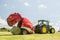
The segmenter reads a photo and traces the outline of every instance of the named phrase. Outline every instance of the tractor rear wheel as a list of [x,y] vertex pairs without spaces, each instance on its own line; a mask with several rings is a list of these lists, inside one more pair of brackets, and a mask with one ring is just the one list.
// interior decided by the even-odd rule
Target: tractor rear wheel
[[53,28],[51,28],[50,31],[50,33],[55,33],[55,29]]
[[45,25],[41,27],[40,33],[43,34],[47,33],[48,31],[47,32],[47,27]]

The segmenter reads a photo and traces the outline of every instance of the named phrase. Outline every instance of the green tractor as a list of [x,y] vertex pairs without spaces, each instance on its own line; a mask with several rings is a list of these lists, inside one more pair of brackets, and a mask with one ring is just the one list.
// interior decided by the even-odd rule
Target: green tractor
[[43,34],[50,33],[55,33],[55,29],[51,26],[49,25],[49,21],[47,20],[38,20],[38,23],[35,27],[35,33]]

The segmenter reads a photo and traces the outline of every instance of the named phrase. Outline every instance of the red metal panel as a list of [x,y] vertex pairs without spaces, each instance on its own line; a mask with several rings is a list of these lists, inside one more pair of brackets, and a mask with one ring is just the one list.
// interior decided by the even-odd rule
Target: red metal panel
[[24,27],[31,28],[29,29],[33,30],[33,25],[30,20],[26,19],[28,18],[23,18],[22,26]]
[[8,16],[10,17],[7,18],[7,22],[9,26],[12,26],[18,22],[22,19],[21,15],[19,13],[15,13]]

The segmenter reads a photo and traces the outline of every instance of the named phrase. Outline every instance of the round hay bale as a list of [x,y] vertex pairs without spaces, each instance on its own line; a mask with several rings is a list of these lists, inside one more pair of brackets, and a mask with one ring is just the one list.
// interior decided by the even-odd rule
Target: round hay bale
[[13,35],[19,35],[21,31],[22,30],[18,27],[14,27],[10,30]]

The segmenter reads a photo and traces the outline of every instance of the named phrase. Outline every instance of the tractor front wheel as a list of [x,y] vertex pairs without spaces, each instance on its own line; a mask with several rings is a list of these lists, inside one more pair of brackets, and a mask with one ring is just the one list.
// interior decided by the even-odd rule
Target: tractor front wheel
[[51,28],[50,31],[50,33],[55,33],[55,29],[53,28]]

